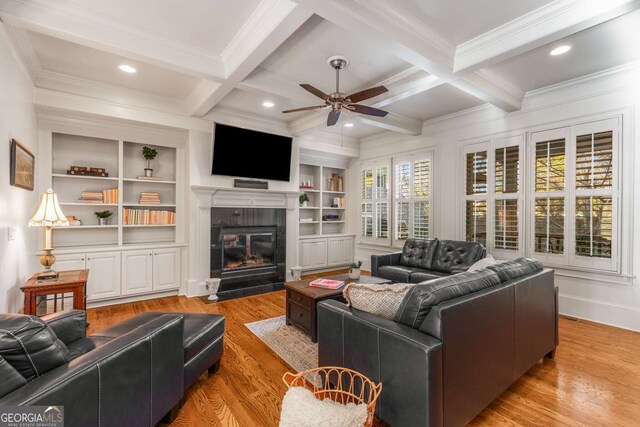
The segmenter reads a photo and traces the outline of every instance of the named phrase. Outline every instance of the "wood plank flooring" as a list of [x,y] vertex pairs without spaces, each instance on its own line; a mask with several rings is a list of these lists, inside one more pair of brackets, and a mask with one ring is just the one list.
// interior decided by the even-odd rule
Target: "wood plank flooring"
[[[578,426],[640,426],[640,333],[580,320],[560,318],[560,344],[555,359],[535,366],[500,396],[471,423],[475,426],[494,426],[498,425],[521,426],[539,425]],[[238,426],[245,427],[278,425],[281,398],[287,390],[281,378],[284,373],[293,370],[245,327],[245,323],[276,317],[285,313],[285,292],[281,291],[207,305],[197,298],[172,297],[98,308],[87,310],[91,333],[146,311],[160,311],[213,313],[226,315],[225,347],[220,371],[212,377],[204,375],[188,390],[185,403],[172,426]]]

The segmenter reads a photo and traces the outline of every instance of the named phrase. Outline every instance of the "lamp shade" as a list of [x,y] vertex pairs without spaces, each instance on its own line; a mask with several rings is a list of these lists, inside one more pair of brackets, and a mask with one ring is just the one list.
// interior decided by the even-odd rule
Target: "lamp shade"
[[52,189],[48,189],[45,193],[42,194],[39,205],[29,222],[29,227],[62,227],[69,226],[69,223],[62,211],[58,202],[57,196]]

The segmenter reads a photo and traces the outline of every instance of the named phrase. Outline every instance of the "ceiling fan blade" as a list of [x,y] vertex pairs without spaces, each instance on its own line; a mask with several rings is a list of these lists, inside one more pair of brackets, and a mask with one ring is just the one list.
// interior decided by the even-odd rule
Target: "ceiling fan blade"
[[332,110],[329,114],[327,120],[327,126],[332,126],[336,124],[339,118],[341,110]]
[[352,104],[347,107],[348,109],[358,113],[376,116],[380,117],[384,117],[389,113],[383,110],[372,107],[362,105]]
[[353,103],[361,102],[361,101],[369,99],[384,93],[388,91],[387,87],[381,86],[376,86],[378,87],[373,87],[353,94],[347,97]]
[[309,92],[318,97],[324,100],[328,100],[329,96],[320,90],[309,84],[300,84],[300,86]]
[[282,113],[286,113],[297,112],[305,111],[316,110],[326,108],[326,105],[322,105],[320,106],[312,106],[299,108],[282,111]]

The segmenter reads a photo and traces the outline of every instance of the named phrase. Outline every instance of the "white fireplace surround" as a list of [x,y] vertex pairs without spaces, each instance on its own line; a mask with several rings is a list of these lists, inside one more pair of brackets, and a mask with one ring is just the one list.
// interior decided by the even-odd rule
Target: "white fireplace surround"
[[211,207],[247,208],[286,208],[286,243],[287,247],[286,256],[286,273],[289,280],[291,266],[295,265],[295,260],[297,249],[297,235],[296,210],[298,203],[299,191],[271,190],[266,190],[205,186],[193,185],[191,189],[189,240],[189,278],[186,293],[188,297],[206,295],[206,281],[209,277],[210,271],[210,264]]

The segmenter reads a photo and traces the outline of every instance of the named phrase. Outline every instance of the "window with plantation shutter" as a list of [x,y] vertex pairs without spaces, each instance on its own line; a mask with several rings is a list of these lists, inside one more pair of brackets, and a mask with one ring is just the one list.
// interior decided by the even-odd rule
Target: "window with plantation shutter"
[[523,254],[521,209],[523,196],[521,162],[523,154],[524,135],[502,138],[467,147],[464,154],[465,177],[464,190],[465,203],[464,208],[465,240],[481,242],[490,253],[503,258],[512,258]]
[[617,168],[617,155],[619,119],[610,119],[546,131],[532,133],[533,174],[532,185],[533,206],[532,213],[533,227],[531,248],[534,256],[551,265],[577,267],[593,270],[615,271],[619,268],[617,249],[619,234],[616,217],[618,209],[617,178],[620,172]]
[[410,237],[425,238],[430,237],[431,164],[431,156],[428,152],[394,159],[394,229],[393,238],[395,244],[400,245],[402,241]]
[[361,172],[361,188],[360,235],[363,241],[376,242],[385,242],[389,237],[389,166],[383,162],[378,162],[367,165],[363,165]]

